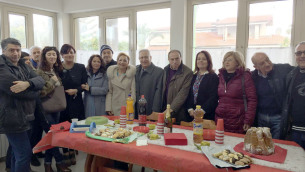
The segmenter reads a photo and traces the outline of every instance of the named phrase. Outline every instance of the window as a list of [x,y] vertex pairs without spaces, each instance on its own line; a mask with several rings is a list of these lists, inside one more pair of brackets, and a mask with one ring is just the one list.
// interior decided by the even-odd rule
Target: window
[[194,5],[193,14],[194,18],[193,33],[193,69],[195,65],[196,54],[201,51],[204,50],[208,51],[211,55],[213,64],[213,68],[217,70],[222,67],[222,60],[225,53],[229,51],[235,50],[236,42],[237,15],[238,1],[227,1],[225,2],[212,3],[206,4]]
[[106,44],[109,45],[112,49],[114,53],[113,55],[113,59],[116,60],[117,56],[120,52],[123,52],[129,55],[129,46],[130,48],[129,41],[129,17],[118,17],[120,18],[116,18],[106,19]]
[[138,57],[138,51],[142,49],[149,49],[152,57],[152,62],[156,65],[163,68],[168,64],[167,54],[170,49],[170,8],[161,9],[137,12],[137,53],[136,64],[140,64]]
[[76,44],[75,48],[77,49],[77,56],[76,61],[83,64],[87,65],[88,61],[88,60],[92,54],[100,54],[99,51],[99,17],[97,16],[93,16],[91,17],[79,18],[75,19],[75,28],[76,32],[75,36]]
[[22,15],[13,14],[9,14],[9,31],[10,37],[18,39],[20,41],[22,48],[26,48],[27,47],[26,28],[26,17]]
[[292,20],[293,0],[285,0],[283,1],[267,2],[250,4],[249,30],[249,34],[247,56],[247,67],[253,69],[253,65],[251,61],[251,58],[255,52],[265,52],[273,63],[288,63],[292,64],[291,40]]
[[54,46],[54,40],[53,22],[53,18],[51,17],[37,14],[33,14],[34,35],[34,45],[37,46],[41,47],[50,46]]

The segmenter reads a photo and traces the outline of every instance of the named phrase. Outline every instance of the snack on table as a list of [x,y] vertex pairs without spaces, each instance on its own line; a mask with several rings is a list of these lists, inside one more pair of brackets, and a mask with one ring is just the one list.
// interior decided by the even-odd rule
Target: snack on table
[[129,136],[133,133],[132,132],[126,129],[120,128],[119,128],[116,130],[111,130],[107,128],[108,129],[101,129],[96,133],[94,134],[97,136],[106,137],[114,139],[121,139]]
[[86,118],[85,124],[88,125],[92,124],[91,123],[91,122],[95,122],[97,124],[95,125],[100,125],[107,124],[108,122],[108,118],[101,116],[94,116]]
[[151,130],[147,135],[148,139],[152,140],[156,140],[160,138],[161,137],[157,134],[154,134]]
[[228,162],[228,163],[240,166],[248,165],[252,163],[253,161],[250,157],[241,153],[237,152],[231,152],[230,150],[226,149],[221,152],[215,153],[212,156],[221,160]]
[[272,140],[272,136],[270,132],[270,128],[266,127],[261,127],[255,128],[257,127],[251,127],[247,132],[244,138],[244,149],[249,152],[254,154],[263,155],[270,155],[274,153],[274,144]]

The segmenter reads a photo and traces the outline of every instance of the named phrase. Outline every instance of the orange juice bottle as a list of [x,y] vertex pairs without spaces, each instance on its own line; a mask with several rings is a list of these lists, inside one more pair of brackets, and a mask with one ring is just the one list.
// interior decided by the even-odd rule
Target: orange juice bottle
[[197,105],[195,110],[194,113],[193,130],[193,139],[194,143],[201,143],[203,140],[203,117],[205,112],[202,110],[200,105]]
[[126,108],[127,122],[125,123],[129,124],[133,124],[134,116],[134,110],[133,103],[134,101],[130,94],[129,94],[127,99],[126,102],[127,105]]

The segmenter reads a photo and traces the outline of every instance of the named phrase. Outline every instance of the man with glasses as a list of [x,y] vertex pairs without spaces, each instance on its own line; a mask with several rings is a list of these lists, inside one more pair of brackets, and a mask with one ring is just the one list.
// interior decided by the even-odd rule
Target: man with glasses
[[296,142],[300,145],[305,149],[305,41],[298,43],[295,49],[295,54],[296,62],[298,66],[294,69],[288,74],[286,79],[287,87],[287,95],[284,106],[283,111],[283,115],[281,125],[282,132],[281,133],[281,139],[290,139]]
[[36,98],[39,97],[39,90],[43,88],[45,81],[32,70],[29,66],[25,64],[24,60],[20,60],[21,52],[21,45],[19,41],[13,38],[8,38],[1,41],[2,54],[0,57],[0,135],[5,133],[12,148],[11,167],[11,171],[18,172],[26,172],[30,171],[30,162],[32,153],[29,137],[29,132],[31,128],[30,121],[34,121],[34,114],[36,102]]
[[255,85],[258,99],[258,103],[256,113],[256,118],[258,127],[269,127],[273,138],[278,139],[280,138],[280,128],[282,107],[283,101],[285,97],[285,81],[286,75],[294,68],[288,64],[273,64],[265,53],[261,52],[258,52],[253,55],[252,60],[255,69],[252,73],[252,75]]

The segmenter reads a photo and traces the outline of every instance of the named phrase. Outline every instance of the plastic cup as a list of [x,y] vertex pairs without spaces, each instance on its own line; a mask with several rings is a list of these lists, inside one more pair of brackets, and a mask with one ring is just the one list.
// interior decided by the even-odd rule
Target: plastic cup
[[158,116],[158,123],[164,123],[164,113],[159,113]]
[[217,121],[216,132],[217,130],[220,131],[224,131],[224,123],[223,119],[218,119]]
[[121,110],[120,115],[126,115],[126,106],[121,106]]
[[71,119],[72,123],[75,122],[77,123],[78,122],[78,118],[73,118]]

